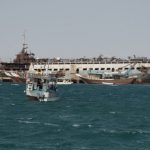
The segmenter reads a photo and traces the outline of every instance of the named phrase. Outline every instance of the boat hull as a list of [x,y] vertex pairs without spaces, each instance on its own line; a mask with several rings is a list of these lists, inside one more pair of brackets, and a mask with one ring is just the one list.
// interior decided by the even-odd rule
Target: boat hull
[[35,100],[42,101],[53,101],[57,99],[58,99],[56,95],[56,93],[52,92],[46,92],[37,90],[31,91],[33,90],[26,90],[26,95],[31,98]]
[[80,76],[81,80],[85,83],[90,84],[105,84],[103,83],[108,84],[133,84],[135,82],[136,78],[127,78],[113,79],[93,79],[86,77],[84,77]]

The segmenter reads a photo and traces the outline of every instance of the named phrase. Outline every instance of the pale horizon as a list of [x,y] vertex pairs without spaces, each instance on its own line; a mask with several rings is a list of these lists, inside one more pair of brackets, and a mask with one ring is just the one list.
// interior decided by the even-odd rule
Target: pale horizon
[[35,56],[41,58],[52,58],[56,57],[65,58],[80,58],[84,57],[88,58],[97,57],[102,54],[104,56],[109,57],[126,58],[129,56],[145,57],[150,58],[150,46],[149,42],[150,32],[150,22],[149,18],[150,10],[149,8],[150,4],[149,0],[111,0],[75,0],[77,1],[69,0],[55,0],[57,1],[47,0],[43,1],[39,0],[29,0],[31,1],[15,0],[11,1],[7,0],[0,0],[1,3],[0,8],[0,17],[1,21],[0,36],[0,50],[1,54],[0,57],[1,61],[12,61],[15,57],[15,55],[21,51],[23,39],[22,33],[26,32],[26,42],[29,48],[28,51],[35,53]]

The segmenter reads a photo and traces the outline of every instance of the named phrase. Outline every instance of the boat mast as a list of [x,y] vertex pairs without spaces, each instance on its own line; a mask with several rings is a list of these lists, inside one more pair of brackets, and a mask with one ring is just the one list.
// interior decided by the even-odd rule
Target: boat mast
[[24,30],[23,37],[23,46],[22,51],[23,53],[27,53],[27,49],[28,47],[26,43],[26,37],[25,32]]

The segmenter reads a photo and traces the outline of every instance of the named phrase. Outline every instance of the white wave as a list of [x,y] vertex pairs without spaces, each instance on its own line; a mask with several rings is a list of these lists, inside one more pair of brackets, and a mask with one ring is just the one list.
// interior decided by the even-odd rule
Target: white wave
[[88,147],[83,146],[85,147],[77,147],[77,149],[86,150],[90,150],[94,148]]
[[90,128],[93,126],[90,124],[87,126]]
[[15,106],[15,104],[13,103],[10,105]]
[[58,100],[60,98],[58,97],[52,97],[47,100],[45,100],[41,99],[41,101],[39,98],[39,102],[53,102]]
[[44,123],[44,125],[49,126],[53,126],[58,127],[60,125],[56,124],[48,123]]
[[16,84],[14,83],[10,85],[18,86],[20,84]]
[[37,149],[43,149],[41,150],[46,149],[56,149],[56,147],[48,146],[40,146],[38,147],[34,147]]
[[78,128],[76,127],[80,127],[80,124],[73,124],[72,126]]
[[108,112],[111,114],[116,114],[116,112],[110,111],[112,112]]
[[34,119],[30,117],[26,119],[31,120]]
[[24,118],[18,118],[21,119],[17,122],[21,123],[30,124],[42,124],[46,126],[50,126],[59,127],[59,125],[57,124],[50,123],[46,122],[44,123],[37,121],[30,121],[34,118],[27,118],[25,121]]
[[40,124],[40,122],[33,121],[29,121],[25,120],[27,121],[20,120],[17,122],[21,123],[32,124]]
[[59,118],[64,119],[69,118],[73,118],[78,116],[76,115],[59,115]]
[[111,129],[113,130],[101,129],[99,130],[106,133],[115,134],[150,134],[150,130],[134,129],[136,130],[133,129],[132,131],[132,129],[130,130],[131,129],[127,130],[115,130]]

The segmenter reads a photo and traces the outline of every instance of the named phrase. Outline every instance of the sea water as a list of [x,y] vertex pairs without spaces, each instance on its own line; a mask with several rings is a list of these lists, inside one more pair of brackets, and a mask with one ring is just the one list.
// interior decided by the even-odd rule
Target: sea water
[[122,85],[118,86],[102,85],[75,84],[71,85],[64,85],[58,86],[59,99],[55,101],[41,102],[31,100],[24,94],[25,86],[26,85],[22,84],[0,83],[0,150],[149,150],[150,148],[150,85]]

